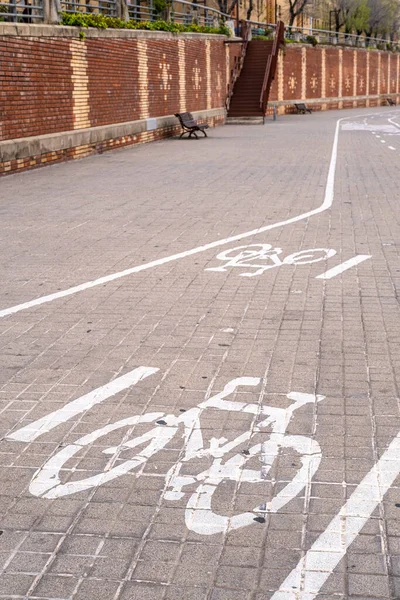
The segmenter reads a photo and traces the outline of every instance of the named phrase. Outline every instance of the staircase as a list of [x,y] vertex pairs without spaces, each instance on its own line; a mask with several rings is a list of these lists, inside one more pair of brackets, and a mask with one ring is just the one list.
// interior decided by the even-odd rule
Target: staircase
[[249,41],[249,26],[242,28],[244,32],[241,57],[237,67],[232,73],[226,104],[227,110],[227,122],[236,123],[245,122],[263,123],[266,112],[271,85],[276,73],[279,49],[284,43],[284,23],[280,20],[276,26],[273,40],[257,40]]
[[257,122],[264,119],[264,112],[260,102],[268,59],[272,52],[273,46],[273,41],[265,40],[248,41],[246,54],[241,72],[234,86],[228,112],[228,123],[234,121],[249,118]]

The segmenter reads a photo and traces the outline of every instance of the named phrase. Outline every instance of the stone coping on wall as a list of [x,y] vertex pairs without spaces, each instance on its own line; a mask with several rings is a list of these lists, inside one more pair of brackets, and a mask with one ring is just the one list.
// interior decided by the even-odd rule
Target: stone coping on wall
[[[0,163],[29,157],[86,145],[100,143],[110,139],[121,138],[125,136],[139,135],[144,132],[161,130],[170,127],[175,127],[179,124],[177,118],[173,115],[151,118],[127,122],[49,134],[3,141],[0,142]],[[215,117],[225,117],[225,111],[224,107],[193,112],[195,120],[203,120]]]
[[227,36],[219,34],[208,34],[192,32],[176,33],[161,31],[138,30],[124,29],[114,29],[110,28],[104,29],[90,28],[83,28],[76,26],[37,24],[7,23],[0,23],[0,36],[35,37],[47,37],[80,38],[80,31],[84,31],[86,38],[120,38],[124,39],[128,38],[165,39],[203,39],[224,40],[228,39],[241,41],[241,38],[227,38]]

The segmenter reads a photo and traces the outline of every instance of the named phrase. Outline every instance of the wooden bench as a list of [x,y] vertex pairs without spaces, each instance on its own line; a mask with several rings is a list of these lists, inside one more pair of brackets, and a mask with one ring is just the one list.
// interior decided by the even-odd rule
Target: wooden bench
[[396,102],[391,98],[389,97],[386,99],[389,106],[396,106]]
[[296,109],[298,114],[306,114],[307,112],[311,114],[312,112],[313,111],[309,108],[303,103],[295,103],[294,105]]
[[183,131],[180,136],[180,140],[187,132],[190,139],[193,135],[197,140],[198,138],[196,132],[200,132],[204,134],[205,137],[207,137],[205,130],[209,128],[209,124],[199,124],[194,120],[193,116],[189,111],[184,113],[176,113],[175,115],[179,120]]

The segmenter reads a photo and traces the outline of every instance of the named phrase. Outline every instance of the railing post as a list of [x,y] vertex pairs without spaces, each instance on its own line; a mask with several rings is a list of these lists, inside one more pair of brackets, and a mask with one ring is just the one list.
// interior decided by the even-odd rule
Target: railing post
[[61,21],[60,15],[61,11],[61,5],[60,0],[43,0],[43,19],[44,23],[51,24],[59,24]]
[[127,0],[116,0],[116,7],[117,17],[125,21],[129,21],[129,12],[128,7]]

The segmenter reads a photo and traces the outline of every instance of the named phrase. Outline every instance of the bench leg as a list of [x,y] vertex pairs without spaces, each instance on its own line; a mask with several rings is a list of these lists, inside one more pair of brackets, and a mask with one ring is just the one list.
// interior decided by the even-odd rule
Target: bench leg
[[201,132],[205,135],[203,136],[208,137],[205,130],[202,129]]

